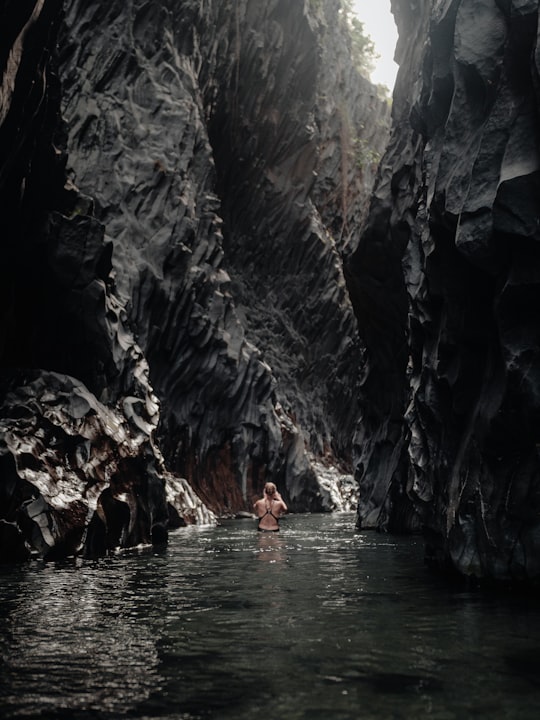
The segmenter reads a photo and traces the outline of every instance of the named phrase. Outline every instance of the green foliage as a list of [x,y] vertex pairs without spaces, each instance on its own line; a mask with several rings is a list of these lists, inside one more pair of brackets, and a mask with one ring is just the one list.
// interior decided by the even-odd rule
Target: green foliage
[[358,167],[361,169],[368,165],[371,166],[376,166],[380,162],[381,154],[372,148],[365,140],[355,137],[352,141],[354,152],[355,161]]
[[374,62],[378,56],[376,52],[374,43],[370,36],[366,34],[364,25],[355,15],[352,8],[353,6],[352,0],[341,0],[342,8],[342,13],[346,21],[351,43],[351,54],[354,64],[360,73],[369,77],[374,68]]
[[371,38],[365,32],[363,23],[356,17],[349,17],[351,41],[351,51],[353,60],[358,70],[363,74],[370,74],[374,68],[374,62],[377,57],[374,44]]

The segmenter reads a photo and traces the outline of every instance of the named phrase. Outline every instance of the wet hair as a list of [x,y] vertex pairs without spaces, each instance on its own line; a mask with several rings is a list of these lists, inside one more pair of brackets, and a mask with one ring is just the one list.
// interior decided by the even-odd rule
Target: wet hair
[[273,495],[276,491],[277,490],[276,485],[272,482],[267,482],[264,487],[264,491],[266,494]]

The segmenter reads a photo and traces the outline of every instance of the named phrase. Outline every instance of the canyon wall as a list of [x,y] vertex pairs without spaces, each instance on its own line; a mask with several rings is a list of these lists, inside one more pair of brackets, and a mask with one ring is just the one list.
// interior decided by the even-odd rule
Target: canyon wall
[[62,14],[62,2],[5,2],[2,7],[0,126],[0,209],[3,262],[1,266],[0,487],[0,560],[24,559],[31,552],[47,559],[78,553],[97,555],[119,546],[165,542],[169,528],[192,522],[215,522],[215,518],[184,480],[168,472],[155,441],[160,406],[149,382],[147,362],[131,331],[124,303],[120,301],[111,272],[111,244],[105,240],[104,227],[92,214],[92,200],[78,192],[66,178],[65,130],[60,118],[60,87],[55,47]]
[[75,553],[93,555],[141,543],[166,541],[168,528],[191,522],[215,522],[215,515],[246,511],[266,480],[276,480],[293,510],[332,510],[338,503],[328,470],[349,473],[361,347],[341,265],[355,245],[355,228],[363,218],[375,168],[372,157],[385,146],[388,109],[371,84],[353,70],[340,2],[212,2],[208,0],[80,2],[73,0],[3,2],[0,56],[0,215],[2,222],[0,457],[0,558],[7,561],[34,553],[47,559]]
[[0,52],[1,384],[0,411],[0,559],[102,554],[118,547],[166,540],[168,528],[247,510],[265,480],[276,480],[293,510],[330,510],[339,505],[331,471],[354,472],[361,489],[358,526],[425,534],[427,562],[469,577],[529,582],[540,578],[539,147],[538,0],[392,0],[400,35],[397,53],[400,69],[392,105],[392,131],[367,208],[378,153],[386,143],[386,104],[353,68],[339,1],[171,0],[94,1],[10,0],[3,2]]
[[356,472],[363,491],[358,523],[401,530],[423,527],[428,561],[470,577],[535,582],[540,576],[540,375],[539,96],[538,1],[455,0],[444,2],[393,0],[392,8],[401,32],[397,53],[400,69],[394,96],[392,133],[371,203],[369,218],[347,273],[369,360],[362,388],[362,421],[356,436]]
[[350,464],[352,431],[356,418],[355,387],[357,383],[359,342],[342,270],[342,257],[347,251],[373,179],[372,163],[357,156],[360,141],[381,149],[386,136],[386,104],[378,99],[375,88],[353,70],[338,2],[322,4],[297,1],[173,2],[89,3],[68,1],[60,55],[64,114],[68,128],[69,166],[74,182],[95,198],[96,212],[113,246],[112,261],[115,280],[149,367],[152,385],[161,402],[159,442],[169,466],[193,483],[204,500],[220,513],[247,508],[267,478],[278,482],[293,510],[330,510],[328,494],[322,489],[310,459],[315,456],[346,470]]

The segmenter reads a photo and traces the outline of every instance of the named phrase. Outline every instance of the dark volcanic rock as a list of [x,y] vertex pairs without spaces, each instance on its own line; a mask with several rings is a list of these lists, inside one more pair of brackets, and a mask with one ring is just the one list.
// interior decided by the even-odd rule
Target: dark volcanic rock
[[[80,550],[92,552],[120,545],[166,539],[167,501],[177,523],[213,519],[185,483],[167,472],[153,440],[159,418],[159,405],[148,380],[148,366],[128,326],[125,308],[115,291],[111,270],[111,244],[104,240],[104,227],[92,215],[92,202],[66,183],[59,87],[54,60],[61,2],[5,3],[2,10],[0,124],[0,214],[2,225],[1,303],[0,464],[0,558],[5,561],[23,558],[32,550],[48,558]],[[117,503],[120,485],[136,499],[119,524],[113,512],[96,512],[109,493]],[[101,418],[89,436],[72,425],[87,412]],[[113,418],[134,440],[127,444],[109,427],[107,418]],[[83,461],[81,457],[99,455],[99,463]],[[101,521],[100,542],[92,540]],[[18,371],[29,366],[47,370]],[[106,528],[116,522],[114,534]],[[57,373],[67,373],[78,380]]]
[[373,86],[352,72],[337,2],[312,12],[304,2],[159,2],[109,3],[106,9],[76,0],[68,2],[61,61],[65,116],[69,127],[70,164],[77,184],[96,199],[96,215],[106,225],[118,291],[129,307],[130,322],[149,365],[151,383],[161,402],[160,443],[168,464],[191,481],[208,504],[221,513],[245,509],[266,478],[277,480],[294,510],[329,508],[329,499],[318,483],[306,450],[340,463],[349,463],[356,409],[354,399],[359,347],[356,326],[343,278],[341,256],[350,241],[351,226],[362,213],[373,169],[365,162],[365,183],[356,180],[355,149],[360,141],[381,146],[386,134],[385,104],[376,98]]
[[366,228],[350,269],[355,303],[370,362],[363,387],[364,423],[359,432],[358,477],[364,489],[359,522],[378,522],[391,528],[425,527],[429,560],[480,578],[536,580],[540,577],[540,341],[538,311],[540,296],[540,259],[538,3],[477,0],[430,3],[402,0],[391,3],[400,27],[400,71],[394,98],[392,139],[382,165]]
[[149,1],[107,3],[45,0],[2,4],[0,58],[0,213],[2,225],[1,328],[2,398],[0,553],[5,561],[36,552],[47,558],[73,552],[101,553],[118,546],[165,539],[167,527],[214,520],[198,496],[220,513],[244,511],[267,478],[278,482],[293,509],[329,510],[341,504],[327,467],[338,464],[345,478],[350,461],[359,339],[342,272],[342,258],[354,245],[354,226],[363,216],[373,171],[370,153],[380,150],[386,135],[386,104],[378,100],[371,85],[352,71],[340,3]]
[[[0,417],[0,463],[3,469],[0,491],[2,497],[0,522],[4,535],[9,527],[13,537],[3,540],[19,554],[25,546],[46,559],[81,553],[90,556],[100,555],[115,548],[166,542],[169,523],[168,499],[176,515],[185,510],[184,517],[198,520],[196,508],[203,505],[194,497],[175,498],[178,489],[173,478],[167,477],[151,439],[151,427],[136,410],[139,399],[126,397],[119,409],[104,406],[80,383],[69,377],[53,373],[35,372],[20,376],[5,390]],[[212,522],[211,514],[203,512],[202,518]],[[170,485],[166,493],[166,479]]]

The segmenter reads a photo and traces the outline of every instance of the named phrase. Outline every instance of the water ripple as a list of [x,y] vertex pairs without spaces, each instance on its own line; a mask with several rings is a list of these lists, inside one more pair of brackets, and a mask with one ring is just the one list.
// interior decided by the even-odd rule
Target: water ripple
[[286,720],[306,719],[461,718],[473,716],[536,718],[540,707],[536,656],[540,645],[540,617],[536,607],[446,589],[423,570],[421,541],[355,532],[352,515],[331,516],[289,516],[280,535],[258,534],[248,521],[229,522],[218,528],[189,528],[175,532],[165,552],[142,549],[97,561],[71,561],[46,565],[34,563],[0,572],[0,698],[4,718],[99,718],[250,720],[272,708],[272,714]]

